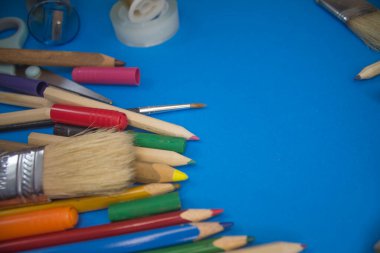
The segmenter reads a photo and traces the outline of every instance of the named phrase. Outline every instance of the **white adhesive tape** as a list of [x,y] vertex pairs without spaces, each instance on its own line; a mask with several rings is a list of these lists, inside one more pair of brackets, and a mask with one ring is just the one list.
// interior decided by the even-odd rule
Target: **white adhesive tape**
[[138,47],[148,47],[160,44],[166,41],[175,35],[179,27],[179,21],[177,4],[177,0],[167,0],[163,9],[157,16],[151,20],[139,23],[133,23],[128,17],[129,10],[126,8],[124,4],[119,1],[113,5],[110,15],[114,30],[118,39],[123,43],[129,46]]
[[128,12],[128,16],[131,22],[137,23],[146,22],[151,20],[158,16],[164,9],[165,8],[167,3],[166,0],[134,0],[130,6]]

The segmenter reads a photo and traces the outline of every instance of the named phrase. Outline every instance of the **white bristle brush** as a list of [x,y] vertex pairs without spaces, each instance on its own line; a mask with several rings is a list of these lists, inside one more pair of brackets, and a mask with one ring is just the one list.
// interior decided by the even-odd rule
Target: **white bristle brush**
[[110,130],[99,130],[99,131],[79,136],[71,137],[66,140],[56,143],[50,144],[44,147],[25,149],[19,151],[4,153],[0,156],[0,186],[0,199],[7,199],[22,196],[27,197],[31,195],[45,194],[51,199],[76,197],[89,195],[108,194],[119,191],[128,187],[132,183],[135,172],[133,166],[134,157],[133,136],[124,132],[117,132]]

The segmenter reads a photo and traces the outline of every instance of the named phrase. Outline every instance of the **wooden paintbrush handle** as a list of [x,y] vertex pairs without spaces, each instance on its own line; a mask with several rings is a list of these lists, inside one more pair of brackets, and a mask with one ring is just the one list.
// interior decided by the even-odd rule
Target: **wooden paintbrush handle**
[[30,145],[24,143],[14,142],[10,141],[0,140],[0,153],[5,152],[11,152],[20,150],[25,149],[30,147]]
[[102,54],[96,53],[70,52],[66,51],[57,51],[37,50],[0,48],[0,62],[7,64],[32,65],[41,66],[60,66],[67,67],[90,66],[99,66],[112,67],[120,65],[123,65],[123,63],[114,59],[114,58]]
[[43,146],[61,141],[65,140],[67,137],[52,135],[36,133],[37,132],[33,132],[29,134],[28,139],[28,144],[34,146]]
[[14,124],[21,123],[37,121],[46,120],[50,119],[50,108],[37,108],[39,109],[35,109],[19,111],[14,112],[4,113],[0,115],[0,124],[1,126]]
[[50,106],[54,103],[52,103],[46,99],[41,97],[25,95],[21,94],[6,92],[0,92],[0,103],[13,105],[31,108],[51,107]]

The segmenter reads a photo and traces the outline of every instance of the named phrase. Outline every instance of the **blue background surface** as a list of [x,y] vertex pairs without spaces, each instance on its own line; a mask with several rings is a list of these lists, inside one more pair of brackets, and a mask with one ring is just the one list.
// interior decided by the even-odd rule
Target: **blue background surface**
[[[185,208],[224,208],[225,212],[218,220],[235,221],[235,225],[227,234],[247,234],[255,236],[258,244],[279,240],[302,242],[308,245],[308,253],[324,252],[370,253],[374,244],[380,237],[380,158],[379,154],[380,132],[380,77],[361,82],[352,79],[364,67],[380,59],[379,54],[369,49],[342,24],[312,1],[206,1],[196,0],[179,2],[181,29],[170,41],[152,48],[128,48],[115,38],[108,12],[115,1],[73,1],[81,17],[81,31],[70,44],[53,48],[45,47],[30,37],[24,47],[95,52],[100,52],[128,62],[129,66],[141,67],[142,76],[141,87],[103,86],[87,86],[110,98],[120,107],[129,107],[190,102],[208,103],[207,109],[162,114],[155,117],[184,126],[200,137],[202,141],[189,143],[186,155],[196,160],[197,165],[181,168],[190,175],[190,180],[182,184],[181,194]],[[1,1],[0,17],[16,16],[26,19],[25,1]],[[81,226],[103,222],[102,211],[82,215]],[[15,141],[26,141],[29,131],[1,133],[0,138]],[[0,112],[12,111],[21,108],[0,105]],[[69,70],[61,70],[61,74],[69,77]],[[51,132],[51,129],[43,129],[39,132]],[[380,7],[380,1],[373,2]]]

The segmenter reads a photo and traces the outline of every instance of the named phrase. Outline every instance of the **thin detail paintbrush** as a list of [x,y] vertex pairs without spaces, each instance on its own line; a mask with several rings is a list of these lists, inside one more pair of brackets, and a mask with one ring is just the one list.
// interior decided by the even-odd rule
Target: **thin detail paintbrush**
[[103,194],[108,194],[123,190],[131,184],[134,176],[134,171],[132,164],[134,157],[134,149],[132,145],[132,136],[123,132],[115,132],[112,130],[104,131],[104,130],[75,137],[71,137],[59,142],[40,147],[25,149],[19,151],[3,153],[0,157],[0,168],[1,172],[0,183],[2,186],[0,189],[0,200],[18,197],[26,197],[40,194],[44,194],[53,199],[74,197]]
[[203,108],[207,105],[206,104],[200,103],[193,103],[189,104],[184,104],[164,105],[150,106],[134,108],[126,109],[132,111],[139,113],[145,114],[149,114],[147,115],[155,113],[167,112],[176,110],[189,109],[196,109]]
[[316,2],[322,6],[344,23],[361,39],[371,48],[378,51],[380,50],[380,10],[375,7],[368,2],[364,0],[316,0]]

